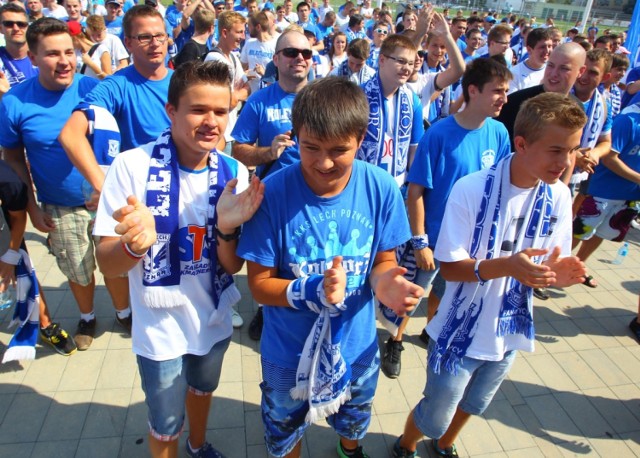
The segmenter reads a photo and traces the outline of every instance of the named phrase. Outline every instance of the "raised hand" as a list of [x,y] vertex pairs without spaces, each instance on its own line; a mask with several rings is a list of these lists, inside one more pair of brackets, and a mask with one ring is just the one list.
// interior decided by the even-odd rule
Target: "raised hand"
[[273,140],[271,145],[272,159],[277,160],[286,148],[295,145],[295,142],[291,140],[292,131],[288,131],[288,132],[275,136]]
[[324,282],[323,284],[326,298],[329,303],[334,304],[338,304],[344,301],[346,290],[346,272],[342,265],[342,256],[337,256],[333,258],[332,267],[324,272]]
[[155,244],[157,237],[154,218],[149,209],[133,195],[132,195],[127,198],[127,205],[115,211],[112,216],[118,223],[115,228],[115,232],[120,235],[121,242],[127,244],[134,253],[141,254],[145,253],[151,246]]
[[217,226],[222,233],[230,233],[247,221],[253,216],[261,204],[264,194],[264,184],[254,175],[248,188],[240,194],[232,194],[239,180],[233,179],[228,182],[216,206],[217,218]]
[[396,266],[381,274],[376,285],[376,297],[399,316],[403,316],[414,309],[424,294],[423,288],[409,281],[403,276],[406,272],[405,268]]

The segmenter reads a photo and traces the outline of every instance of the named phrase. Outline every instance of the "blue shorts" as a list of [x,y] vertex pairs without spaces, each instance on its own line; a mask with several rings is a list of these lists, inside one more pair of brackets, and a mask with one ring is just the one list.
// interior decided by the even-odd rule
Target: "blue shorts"
[[[280,367],[262,359],[263,381],[260,385],[262,392],[262,417],[265,429],[265,442],[269,453],[274,456],[281,457],[289,453],[301,439],[309,424],[304,421],[308,410],[308,400],[293,400],[290,395],[290,391],[295,385],[296,370]],[[374,352],[351,365],[352,374],[351,383],[351,399],[341,406],[338,412],[328,417],[327,421],[340,436],[353,440],[363,439],[370,425],[372,404],[377,385],[380,362],[379,352],[376,345]]]
[[[447,430],[458,407],[465,412],[472,415],[481,415],[487,408],[510,369],[516,356],[516,351],[508,351],[501,361],[487,361],[463,357],[456,376],[442,368],[439,374],[435,373],[427,363],[427,382],[423,392],[424,396],[413,411],[415,424],[424,435],[438,440]],[[430,341],[428,352],[433,351],[434,341]]]
[[210,396],[218,385],[224,355],[230,343],[230,337],[215,344],[207,355],[199,356],[187,354],[174,359],[162,361],[155,361],[138,355],[137,360],[141,378],[142,388],[145,394],[145,399],[148,409],[148,420],[151,435],[159,441],[171,441],[177,439],[182,429],[185,415],[185,403],[188,390],[198,396]]

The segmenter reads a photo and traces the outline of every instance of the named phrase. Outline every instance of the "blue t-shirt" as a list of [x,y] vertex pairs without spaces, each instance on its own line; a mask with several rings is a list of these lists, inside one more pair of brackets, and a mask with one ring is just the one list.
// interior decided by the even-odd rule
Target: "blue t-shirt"
[[5,47],[0,47],[0,69],[5,75],[11,87],[25,80],[33,77],[39,75],[39,69],[32,64],[30,58],[27,56],[21,59],[16,60],[7,52]]
[[456,181],[460,178],[474,172],[491,167],[495,163],[510,154],[510,142],[507,130],[503,124],[488,117],[481,128],[474,130],[468,130],[460,126],[453,116],[449,116],[428,129],[419,144],[408,177],[408,182],[418,184],[426,188],[424,199],[425,213],[425,231],[429,237],[430,245],[436,244],[448,197]]
[[[401,195],[395,183],[388,174],[374,166],[355,160],[351,177],[345,189],[336,196],[325,198],[316,196],[305,182],[299,164],[282,170],[265,180],[265,195],[261,207],[251,220],[243,226],[243,232],[237,251],[239,256],[266,267],[277,268],[278,278],[291,279],[313,274],[321,274],[330,266],[335,255],[342,255],[344,267],[347,273],[346,311],[342,313],[343,322],[342,355],[347,363],[352,363],[377,344],[373,295],[369,282],[373,261],[378,252],[389,250],[407,241],[411,235]],[[265,306],[261,351],[262,358],[284,368],[296,368],[305,341],[318,315],[308,310],[296,310],[286,307]]]
[[123,21],[123,16],[118,16],[112,21],[108,21],[105,16],[105,23],[108,34],[109,33],[119,37],[120,39],[124,41],[123,29],[122,25]]
[[[277,82],[251,95],[243,108],[231,134],[235,141],[240,143],[253,144],[257,142],[257,146],[270,146],[275,136],[292,130],[291,111],[296,94],[285,92]],[[280,169],[299,161],[299,153],[296,146],[285,149],[279,158],[270,168],[268,172],[270,174]],[[259,166],[256,172],[261,176],[264,166]]]
[[169,83],[173,71],[169,70],[167,75],[164,79],[156,81],[147,79],[138,73],[133,64],[117,72],[100,83],[84,100],[89,104],[100,106],[111,112],[118,124],[121,134],[121,150],[125,151],[153,141],[170,125],[170,121],[164,109],[167,99]]
[[[612,150],[617,151],[620,159],[630,168],[636,172],[640,172],[640,105],[631,105],[613,120],[612,135]],[[640,200],[640,186],[633,182],[619,176],[603,165],[599,165],[592,176],[589,185],[589,194],[600,198],[620,200]]]
[[[170,5],[167,9],[165,15],[165,21],[170,27],[169,35],[173,38],[173,30],[182,22],[183,12],[178,10],[175,5]],[[177,49],[177,52],[180,52],[185,44],[189,41],[195,32],[194,20],[190,19],[188,28],[182,31],[175,40],[175,45]]]
[[74,108],[86,94],[90,92],[99,82],[95,79],[76,74],[73,83],[64,91],[49,91],[41,85],[38,78],[31,78],[14,87],[3,97],[0,109],[0,145],[9,148],[25,147],[33,180],[38,192],[39,202],[64,206],[84,206],[84,199],[81,189],[83,177],[72,164],[57,138],[61,130],[72,113]]
[[[630,70],[626,78],[626,83],[627,85],[631,83],[640,79],[640,65]],[[621,106],[623,108],[634,103],[632,100],[634,96],[625,91],[622,95]],[[639,92],[634,95],[640,94]]]

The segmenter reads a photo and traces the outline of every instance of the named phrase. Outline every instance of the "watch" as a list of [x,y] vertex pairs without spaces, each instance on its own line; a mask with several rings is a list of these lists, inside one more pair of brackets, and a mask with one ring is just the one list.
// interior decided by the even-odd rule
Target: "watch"
[[241,233],[241,228],[237,226],[233,233],[229,234],[224,234],[219,230],[217,226],[215,227],[216,235],[224,241],[227,242],[233,241],[238,239]]

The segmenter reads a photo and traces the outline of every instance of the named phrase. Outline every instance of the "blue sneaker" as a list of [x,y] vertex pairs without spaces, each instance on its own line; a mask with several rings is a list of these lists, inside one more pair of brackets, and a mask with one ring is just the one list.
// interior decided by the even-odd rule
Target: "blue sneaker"
[[192,450],[188,440],[187,439],[186,447],[187,455],[192,458],[226,458],[223,454],[214,448],[210,443],[206,442],[201,447],[197,452]]

